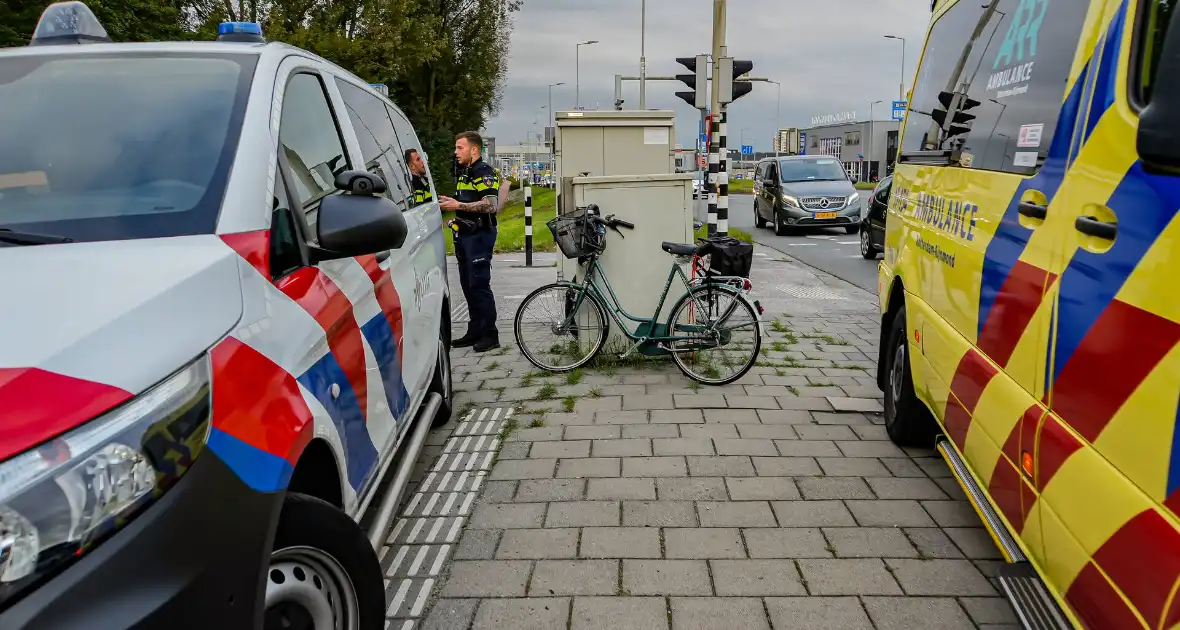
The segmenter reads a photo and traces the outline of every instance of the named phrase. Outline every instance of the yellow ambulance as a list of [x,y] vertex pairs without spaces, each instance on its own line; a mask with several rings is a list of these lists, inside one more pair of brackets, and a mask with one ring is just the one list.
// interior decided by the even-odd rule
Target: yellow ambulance
[[1180,16],[1175,0],[937,0],[909,103],[895,171],[878,286],[882,317],[878,380],[885,394],[886,428],[898,445],[933,445],[942,453],[1007,559],[998,579],[1026,628],[1167,629],[1180,626],[1180,415],[1180,75]]

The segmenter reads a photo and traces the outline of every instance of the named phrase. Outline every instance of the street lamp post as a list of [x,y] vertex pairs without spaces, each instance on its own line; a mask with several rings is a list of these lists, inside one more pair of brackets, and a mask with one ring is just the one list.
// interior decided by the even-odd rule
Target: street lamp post
[[874,160],[873,151],[875,143],[875,137],[874,133],[875,129],[875,120],[873,112],[873,109],[875,105],[883,102],[883,100],[877,100],[870,103],[870,129],[868,153],[869,157],[868,177],[871,182],[871,166]]
[[899,83],[899,100],[905,100],[904,83],[905,85],[905,45],[906,41],[905,38],[892,35],[885,35],[884,38],[891,39],[900,40],[902,47],[901,70],[901,83]]
[[777,89],[776,112],[775,145],[775,158],[779,157],[781,150],[781,89],[782,85],[781,82],[775,81],[767,81],[776,85]]
[[554,170],[553,165],[555,161],[556,124],[555,119],[555,111],[552,105],[552,91],[553,87],[561,86],[565,85],[564,82],[560,82],[548,85],[549,91],[549,107],[550,119],[552,123],[552,136],[550,139],[550,161],[551,166],[550,171]]
[[640,71],[640,83],[639,106],[641,111],[646,109],[646,60],[645,56],[646,40],[646,0],[641,0],[641,48]]
[[580,46],[591,45],[599,43],[597,40],[590,40],[576,45],[576,109],[580,109]]

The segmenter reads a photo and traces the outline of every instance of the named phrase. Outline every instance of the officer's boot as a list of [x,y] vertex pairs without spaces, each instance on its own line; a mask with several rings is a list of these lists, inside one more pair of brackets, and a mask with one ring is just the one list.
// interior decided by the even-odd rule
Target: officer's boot
[[492,332],[483,336],[479,341],[474,344],[473,350],[477,353],[481,353],[500,348],[500,343],[498,337],[498,332]]
[[451,343],[452,348],[462,348],[474,346],[482,339],[482,335],[477,334],[473,334],[469,328],[469,331],[460,338],[453,340],[452,345]]

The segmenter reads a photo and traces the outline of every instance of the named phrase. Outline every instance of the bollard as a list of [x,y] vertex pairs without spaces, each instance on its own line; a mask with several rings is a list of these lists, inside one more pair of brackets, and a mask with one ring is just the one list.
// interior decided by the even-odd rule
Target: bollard
[[532,266],[533,238],[532,215],[532,187],[527,185],[524,190],[525,194],[525,260],[526,266]]

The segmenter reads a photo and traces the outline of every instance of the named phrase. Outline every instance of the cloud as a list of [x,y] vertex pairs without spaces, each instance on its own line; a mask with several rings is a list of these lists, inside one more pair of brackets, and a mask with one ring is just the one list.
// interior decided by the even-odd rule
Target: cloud
[[[730,57],[755,61],[752,75],[782,82],[781,126],[807,126],[813,115],[852,110],[866,120],[870,101],[885,100],[873,109],[876,119],[889,118],[889,101],[896,99],[902,75],[900,42],[883,39],[886,33],[906,38],[906,88],[912,78],[931,13],[929,0],[741,0],[728,3],[727,45]],[[543,132],[548,115],[549,83],[566,83],[553,89],[553,107],[559,111],[574,109],[576,91],[583,107],[613,108],[615,74],[639,75],[641,0],[528,0],[517,15],[501,112],[486,125],[499,144],[521,144],[529,133]],[[712,0],[647,0],[647,76],[667,76],[688,72],[674,59],[711,51]],[[758,150],[769,150],[776,125],[777,88],[772,84],[756,83],[753,92],[729,107],[730,146],[736,146],[742,136]],[[673,94],[688,88],[679,82],[648,81],[646,107],[676,111],[678,141],[690,148],[694,143],[699,113]],[[625,108],[639,108],[638,81],[624,82]],[[596,39],[599,44],[581,47],[580,90],[576,90],[576,43]]]

